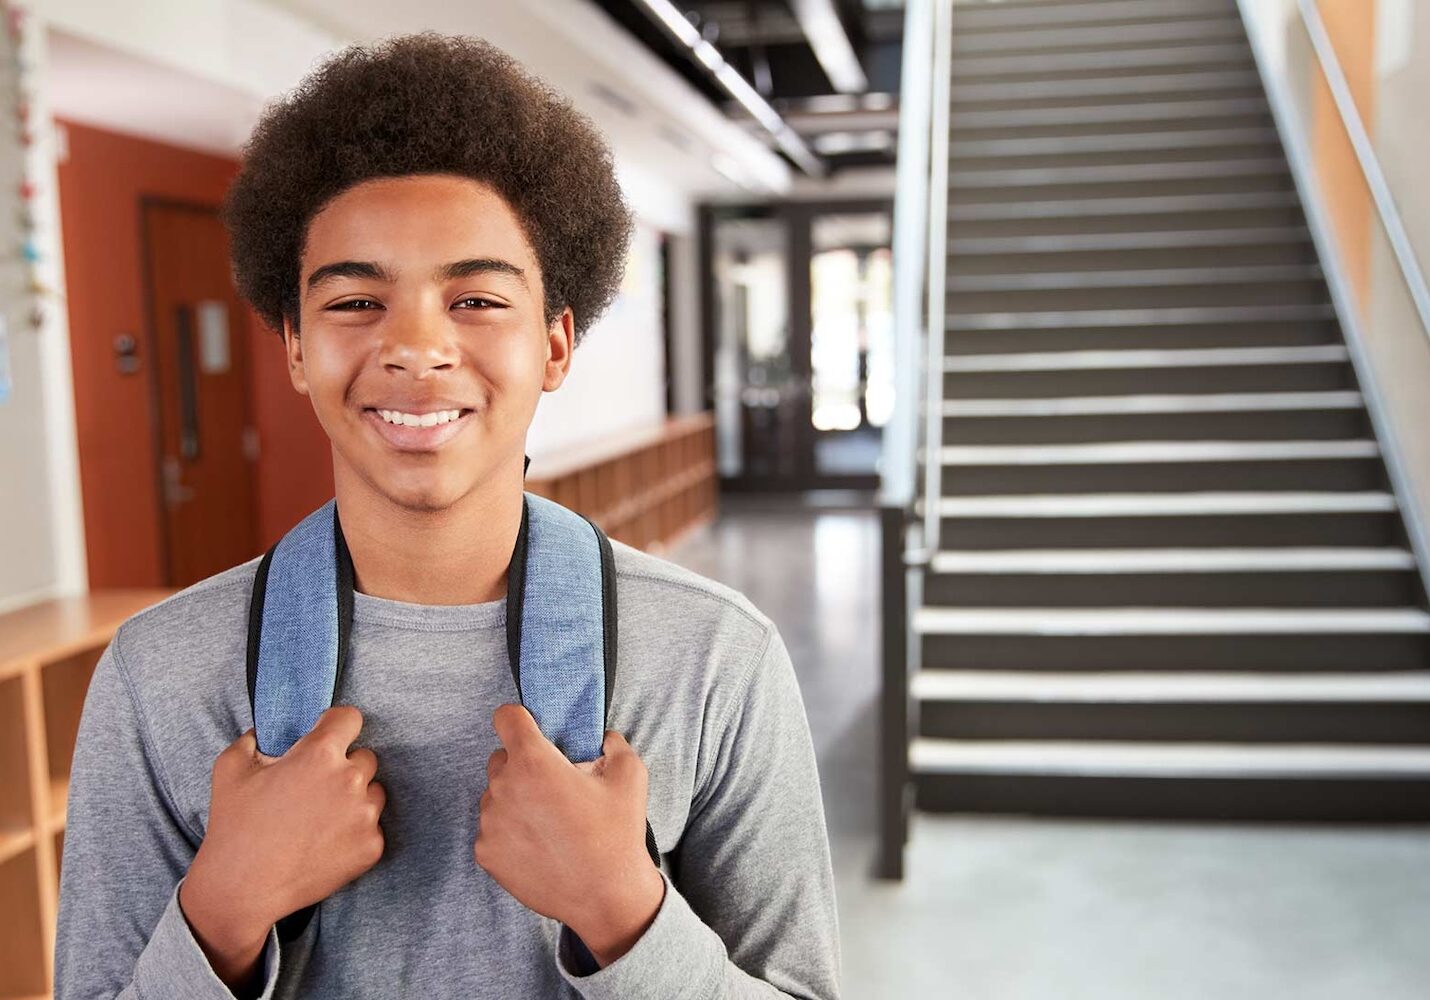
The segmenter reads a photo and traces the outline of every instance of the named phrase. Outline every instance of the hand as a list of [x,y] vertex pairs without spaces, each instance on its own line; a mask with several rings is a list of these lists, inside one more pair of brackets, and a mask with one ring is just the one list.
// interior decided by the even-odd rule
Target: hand
[[220,904],[236,934],[267,936],[267,928],[284,916],[324,899],[374,866],[381,857],[386,843],[378,820],[386,802],[385,789],[373,779],[379,763],[370,749],[347,750],[361,731],[363,716],[355,706],[341,705],[325,710],[314,727],[279,758],[259,753],[252,727],[219,755],[213,766],[208,830],[186,878],[181,903],[193,922],[192,910],[211,913]]
[[518,703],[497,707],[492,724],[504,748],[493,751],[487,763],[488,784],[479,802],[479,833],[474,846],[475,861],[527,908],[563,923],[576,933],[603,966],[626,952],[650,924],[664,897],[664,881],[645,850],[645,833],[648,775],[644,764],[620,734],[607,730],[600,759],[575,765],[541,733],[529,711]]

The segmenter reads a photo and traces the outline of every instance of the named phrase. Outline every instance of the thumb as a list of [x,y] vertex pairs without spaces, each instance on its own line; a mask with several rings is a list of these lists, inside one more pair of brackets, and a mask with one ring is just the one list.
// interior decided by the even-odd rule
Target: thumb
[[609,757],[630,754],[634,754],[634,750],[621,733],[613,730],[608,730],[604,733],[602,752],[604,756]]
[[256,734],[256,727],[250,727],[233,745],[235,750],[242,755],[244,759],[256,764],[265,764],[273,762],[281,758],[268,756],[258,749]]
[[635,754],[628,743],[620,733],[608,729],[604,735],[601,755],[590,761],[573,763],[577,769],[597,777],[603,776],[624,757]]

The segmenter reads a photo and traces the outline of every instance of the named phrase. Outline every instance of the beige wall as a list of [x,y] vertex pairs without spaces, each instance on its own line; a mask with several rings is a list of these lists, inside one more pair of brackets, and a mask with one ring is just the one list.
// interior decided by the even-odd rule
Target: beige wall
[[[1411,242],[1423,266],[1430,257],[1430,185],[1425,182],[1430,155],[1430,133],[1427,97],[1430,93],[1430,5],[1421,0],[1380,0],[1375,112],[1371,138]],[[1378,218],[1369,226],[1369,290],[1364,331],[1380,388],[1387,403],[1415,490],[1423,523],[1430,524],[1430,399],[1430,332],[1423,329]]]

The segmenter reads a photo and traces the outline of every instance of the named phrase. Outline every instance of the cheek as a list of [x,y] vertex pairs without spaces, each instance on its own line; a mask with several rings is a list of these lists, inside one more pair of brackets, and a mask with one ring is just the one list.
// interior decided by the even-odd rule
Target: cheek
[[495,341],[476,353],[474,361],[487,380],[494,385],[500,394],[512,400],[532,401],[540,395],[544,378],[545,356],[544,341],[530,336],[511,336]]
[[347,403],[348,393],[360,370],[361,359],[347,352],[333,349],[333,345],[322,338],[316,338],[315,343],[305,349],[303,367],[311,403],[321,423],[330,430],[340,420]]

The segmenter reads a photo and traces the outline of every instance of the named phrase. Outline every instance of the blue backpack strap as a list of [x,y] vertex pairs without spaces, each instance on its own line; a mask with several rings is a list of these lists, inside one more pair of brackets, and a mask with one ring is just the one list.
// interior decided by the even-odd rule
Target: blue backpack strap
[[311,729],[325,710],[332,706],[345,664],[353,611],[353,567],[338,518],[335,500],[329,501],[290,530],[264,557],[257,570],[250,609],[247,658],[249,690],[258,747],[266,756],[280,757]]
[[[524,497],[523,519],[508,577],[507,612],[508,657],[519,695],[542,731],[571,761],[588,761],[600,756],[615,682],[617,658],[617,589],[612,546],[606,534],[585,516],[529,492]],[[645,846],[655,866],[660,867],[660,851],[648,821]]]
[[524,495],[522,523],[508,576],[507,619],[508,655],[513,677],[523,705],[530,711],[544,735],[575,763],[600,757],[615,668],[616,616],[614,577],[609,539],[587,518],[547,499],[530,493]]

